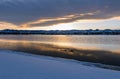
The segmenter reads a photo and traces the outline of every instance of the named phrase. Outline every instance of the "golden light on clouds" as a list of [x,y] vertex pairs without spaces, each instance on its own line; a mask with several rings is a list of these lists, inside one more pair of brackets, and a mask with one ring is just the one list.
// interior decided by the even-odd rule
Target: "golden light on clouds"
[[45,26],[49,26],[61,24],[65,23],[69,23],[74,22],[80,19],[83,19],[83,17],[87,16],[85,17],[89,16],[87,17],[95,15],[97,13],[98,13],[98,11],[96,12],[90,13],[76,14],[68,15],[60,17],[54,18],[46,18],[40,19],[30,22],[25,23],[20,25],[20,26],[24,28],[30,27],[34,27],[37,26],[35,27],[40,26],[38,27],[42,26],[40,27]]
[[[94,24],[92,25],[89,24],[94,23],[98,23],[97,25],[102,27],[98,27],[98,29],[105,27],[109,29],[115,28],[120,29],[120,23],[118,23],[118,22],[120,18],[120,10],[119,8],[120,4],[120,0],[90,0],[92,1],[88,0],[51,0],[1,0],[0,3],[0,21],[3,21],[11,23],[12,24],[5,24],[1,25],[1,29],[7,28],[12,29],[16,27],[14,26],[18,26],[17,29],[31,29],[35,28],[39,30],[40,28],[40,30],[44,28],[47,29],[53,29],[51,28],[60,29],[71,29],[75,28],[75,29],[79,28],[83,26],[82,23],[85,24],[85,23],[88,24],[84,27],[82,28],[86,28],[91,29],[95,27],[91,27],[89,26],[96,26]],[[76,24],[74,23],[79,23],[79,24],[79,25],[75,26]],[[68,27],[63,27],[66,26]],[[82,24],[80,25],[80,23]],[[111,21],[112,20],[114,21]],[[111,27],[108,27],[109,26]]]
[[120,21],[120,16],[116,17],[111,18],[113,19],[118,20]]
[[[116,17],[109,18],[105,19],[79,19],[74,21],[66,22],[66,20],[68,20],[81,17],[87,15],[94,15],[94,13],[88,13],[86,14],[80,14],[64,16],[65,17],[54,18],[42,19],[31,22],[28,22],[20,25],[16,25],[11,23],[5,22],[0,22],[0,29],[13,29],[26,30],[24,29],[29,30],[72,30],[79,29],[77,30],[82,29],[95,29],[100,26],[104,26],[108,27],[111,26],[113,28],[112,26],[115,25],[114,23],[113,25],[111,21],[117,21],[117,22],[116,24],[118,24],[118,21],[120,24],[120,16]],[[46,24],[48,23],[48,25],[46,26],[39,26],[43,23],[47,23]],[[49,22],[53,22],[53,23],[51,26],[50,24],[49,26]],[[116,25],[116,29],[117,28],[119,28],[119,26],[120,25]],[[59,23],[56,23],[57,22]],[[35,26],[32,26],[33,25]]]
[[17,25],[11,24],[13,23],[4,22],[0,22],[0,30],[5,29],[17,29],[18,28]]
[[68,18],[55,18],[51,19],[42,19],[35,21],[31,22],[27,22],[27,23],[21,25],[21,27],[27,28],[25,27],[31,27],[31,25],[43,23],[51,21],[55,21],[66,20]]

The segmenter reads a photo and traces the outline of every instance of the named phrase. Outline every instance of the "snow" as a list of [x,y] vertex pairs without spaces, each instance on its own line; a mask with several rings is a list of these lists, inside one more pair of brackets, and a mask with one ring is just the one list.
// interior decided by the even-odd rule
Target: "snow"
[[120,79],[120,71],[117,71],[105,69],[93,67],[83,65],[76,61],[72,60],[56,58],[41,56],[32,55],[28,54],[25,54],[21,52],[17,52],[6,50],[0,50],[0,79]]

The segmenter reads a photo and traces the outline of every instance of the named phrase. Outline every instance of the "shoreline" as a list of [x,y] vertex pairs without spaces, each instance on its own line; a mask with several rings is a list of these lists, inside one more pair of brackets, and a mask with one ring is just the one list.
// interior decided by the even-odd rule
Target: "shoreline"
[[105,29],[103,30],[95,29],[97,30],[88,29],[90,30],[21,30],[7,29],[3,29],[5,30],[0,30],[0,34],[9,34],[7,35],[12,34],[17,34],[15,35],[19,34],[17,35],[21,34],[25,35],[24,34],[26,35],[35,34],[50,35],[120,35],[120,30]]
[[[108,51],[100,50],[87,50],[71,48],[67,47],[63,47],[49,44],[39,43],[40,44],[36,43],[29,43],[25,42],[23,43],[21,42],[9,43],[5,42],[7,43],[2,43],[1,42],[0,49],[11,50],[19,52],[23,52],[32,54],[41,55],[55,57],[70,59],[74,59],[75,60],[88,62],[97,63],[105,64],[107,65],[120,66],[120,54]],[[4,44],[5,46],[6,47],[1,46]]]
[[69,79],[73,79],[77,78],[80,79],[97,79],[95,78],[110,79],[119,78],[120,76],[120,71],[111,70],[109,69],[104,69],[96,67],[92,64],[88,62],[80,62],[73,60],[64,59],[60,58],[57,58],[42,56],[30,54],[27,54],[23,52],[18,52],[6,50],[0,50],[0,71],[1,69],[0,75],[0,79],[22,79],[38,79],[36,78],[43,79],[64,79],[68,78]]

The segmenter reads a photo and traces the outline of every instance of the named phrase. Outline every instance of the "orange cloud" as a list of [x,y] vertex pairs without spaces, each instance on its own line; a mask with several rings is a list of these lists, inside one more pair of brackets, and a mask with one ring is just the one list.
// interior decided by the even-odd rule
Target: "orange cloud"
[[53,18],[45,18],[34,21],[25,23],[20,25],[22,26],[21,27],[25,28],[29,27],[40,26],[49,26],[63,23],[67,23],[74,22],[80,19],[84,19],[84,17],[88,18],[86,17],[90,18],[88,17],[93,16],[97,13],[98,13],[98,11],[96,12],[90,13],[78,14],[74,14],[61,17]]
[[1,31],[3,29],[17,29],[18,27],[18,26],[11,23],[5,22],[0,22],[0,27]]

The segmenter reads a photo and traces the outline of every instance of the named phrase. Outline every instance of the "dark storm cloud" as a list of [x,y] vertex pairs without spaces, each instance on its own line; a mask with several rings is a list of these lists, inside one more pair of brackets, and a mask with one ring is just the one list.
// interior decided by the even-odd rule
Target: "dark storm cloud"
[[[4,21],[9,22],[20,25],[21,24],[27,23],[29,25],[34,25],[32,26],[38,25],[43,26],[52,25],[60,23],[69,22],[75,21],[81,19],[103,19],[108,18],[115,17],[120,15],[120,8],[119,10],[120,4],[120,0],[1,0],[0,3],[0,21]],[[61,19],[57,20],[55,19],[60,18],[62,17],[67,19]],[[66,17],[64,16],[69,16],[71,15],[75,15],[72,17]],[[47,18],[47,21],[41,22],[41,21],[42,20],[46,20]],[[50,20],[53,19],[55,20]],[[35,22],[36,21],[38,22]]]

